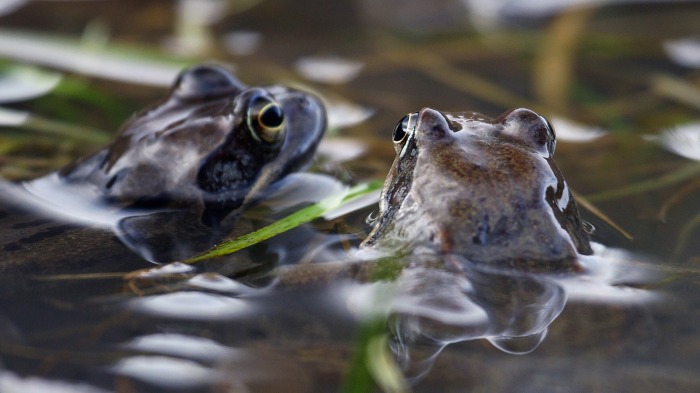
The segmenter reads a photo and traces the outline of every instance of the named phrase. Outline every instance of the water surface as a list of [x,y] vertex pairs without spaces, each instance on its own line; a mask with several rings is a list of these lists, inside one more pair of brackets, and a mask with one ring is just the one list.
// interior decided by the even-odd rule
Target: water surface
[[[285,83],[303,86],[322,94],[330,107],[330,131],[311,170],[349,184],[384,178],[394,157],[390,131],[401,116],[427,106],[449,111],[477,111],[493,117],[512,107],[527,106],[550,118],[558,134],[556,160],[583,205],[582,215],[595,226],[596,256],[582,260],[590,272],[574,279],[483,270],[474,265],[466,278],[436,271],[404,270],[389,282],[277,286],[266,274],[277,265],[295,265],[309,260],[334,262],[356,259],[352,250],[370,229],[365,219],[377,209],[374,205],[328,220],[321,219],[258,245],[228,261],[194,268],[175,266],[166,274],[125,281],[123,272],[154,266],[142,254],[116,240],[108,228],[92,228],[108,252],[55,249],[57,265],[4,278],[0,295],[0,391],[44,391],[257,391],[394,391],[615,392],[700,391],[700,319],[699,272],[700,118],[698,7],[696,2],[619,2],[580,8],[566,4],[537,8],[525,1],[499,2],[342,1],[338,2],[248,1],[138,2],[134,1],[38,2],[11,1],[0,4],[0,77],[32,64],[46,78],[29,80],[27,89],[0,101],[0,172],[6,180],[24,180],[55,170],[105,143],[123,120],[164,94],[168,83],[182,66],[211,60],[228,64],[246,84]],[[86,277],[36,278],[64,272],[119,274]],[[251,213],[255,220],[271,222],[269,205]],[[2,231],[23,238],[39,235],[10,226]],[[5,213],[17,214],[16,205],[6,203]]]

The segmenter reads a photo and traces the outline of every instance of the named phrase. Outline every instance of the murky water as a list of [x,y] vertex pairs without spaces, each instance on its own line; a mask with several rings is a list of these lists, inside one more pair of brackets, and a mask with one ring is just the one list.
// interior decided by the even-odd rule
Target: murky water
[[[58,392],[243,391],[315,391],[692,392],[700,390],[700,310],[699,281],[700,191],[700,44],[697,37],[700,6],[694,2],[619,2],[578,9],[567,5],[534,7],[531,2],[453,1],[388,1],[297,2],[281,1],[25,2],[0,0],[0,73],[31,63],[52,74],[29,77],[19,93],[0,95],[0,168],[5,179],[22,180],[45,174],[100,147],[128,116],[159,98],[182,65],[216,61],[228,64],[246,84],[298,84],[321,94],[329,107],[329,131],[310,170],[347,184],[383,179],[395,155],[390,133],[401,116],[428,106],[447,111],[477,111],[493,117],[512,107],[529,107],[550,118],[558,133],[556,160],[583,206],[583,218],[595,226],[596,255],[581,258],[587,274],[569,277],[488,270],[453,256],[468,275],[414,267],[398,271],[392,261],[380,267],[391,280],[371,282],[308,280],[284,269],[276,286],[269,274],[275,266],[327,261],[316,275],[363,270],[354,249],[370,229],[365,219],[377,211],[374,205],[307,224],[231,256],[194,267],[178,264],[134,278],[123,274],[152,266],[144,248],[114,234],[115,215],[105,214],[102,221],[82,203],[83,219],[55,221],[6,188],[2,212],[3,254],[0,299],[0,391]],[[244,233],[291,211],[288,188],[244,219]],[[336,191],[339,183],[329,179],[314,200]],[[41,242],[60,234],[87,242]],[[32,190],[33,194],[52,200],[50,187]]]

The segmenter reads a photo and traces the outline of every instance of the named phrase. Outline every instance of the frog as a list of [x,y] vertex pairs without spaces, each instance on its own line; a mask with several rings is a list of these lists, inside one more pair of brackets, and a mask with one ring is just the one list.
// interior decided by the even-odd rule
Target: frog
[[429,107],[405,115],[393,129],[392,136],[396,157],[386,177],[379,199],[379,211],[371,230],[360,246],[360,252],[366,261],[375,265],[364,269],[379,271],[384,261],[399,261],[391,278],[392,297],[386,308],[392,350],[406,377],[420,379],[430,371],[436,357],[449,343],[485,339],[505,353],[525,354],[535,350],[546,337],[549,327],[565,307],[567,295],[563,282],[585,276],[584,257],[593,254],[588,228],[582,219],[575,199],[554,159],[556,140],[554,128],[546,118],[527,108],[510,109],[494,119],[475,112],[442,112]]
[[201,206],[201,221],[210,226],[219,224],[229,215],[254,203],[269,185],[308,164],[325,130],[325,110],[319,99],[310,93],[281,86],[247,87],[221,66],[200,65],[181,72],[164,101],[144,111],[126,123],[117,137],[110,145],[91,156],[59,171],[61,181],[71,184],[89,184],[95,187],[100,198],[111,204],[134,207],[197,204]]
[[534,111],[524,108],[512,109],[493,119],[475,112],[448,113],[429,108],[403,116],[393,129],[392,138],[397,155],[389,171],[380,195],[379,212],[374,226],[360,248],[387,254],[433,253],[443,255],[457,255],[475,264],[516,268],[567,271],[579,270],[578,255],[592,255],[590,237],[575,200],[560,170],[553,159],[556,143],[555,132],[550,122]]
[[[92,267],[98,259],[128,259],[121,249],[106,258],[95,259],[95,254],[107,254],[103,248],[114,248],[114,236],[148,262],[165,262],[182,258],[204,250],[239,226],[242,213],[262,199],[289,175],[309,165],[326,128],[326,115],[322,100],[312,93],[280,85],[246,86],[223,66],[205,64],[191,67],[181,72],[164,98],[126,121],[112,142],[96,152],[46,176],[17,185],[2,185],[15,198],[4,203],[3,215],[4,225],[15,228],[3,238],[4,269],[11,265],[43,261],[49,254],[70,264],[89,261]],[[79,220],[74,208],[66,209],[59,200],[67,195],[74,205],[91,207]],[[103,215],[107,216],[103,223],[99,218]]]

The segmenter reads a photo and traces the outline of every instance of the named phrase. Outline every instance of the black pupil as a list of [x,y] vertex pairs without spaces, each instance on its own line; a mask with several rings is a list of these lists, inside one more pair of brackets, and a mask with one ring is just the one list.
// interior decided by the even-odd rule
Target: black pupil
[[262,125],[271,128],[275,128],[281,126],[284,120],[284,115],[281,108],[277,105],[272,104],[266,107],[260,115],[259,120]]
[[393,131],[393,141],[395,142],[399,142],[403,140],[406,135],[406,131],[408,126],[409,116],[404,116],[401,121],[398,122]]

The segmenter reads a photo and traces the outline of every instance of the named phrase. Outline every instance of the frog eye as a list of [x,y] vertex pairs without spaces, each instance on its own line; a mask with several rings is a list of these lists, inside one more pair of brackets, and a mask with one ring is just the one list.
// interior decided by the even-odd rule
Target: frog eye
[[173,94],[179,98],[187,100],[212,98],[235,93],[243,89],[243,85],[228,71],[223,68],[209,65],[199,65],[187,69],[180,73],[174,85]]
[[394,143],[399,143],[403,142],[408,134],[407,130],[409,117],[410,116],[406,115],[397,123],[392,133],[392,138]]
[[263,96],[257,96],[251,100],[248,108],[247,119],[247,124],[253,136],[256,140],[268,143],[273,144],[281,140],[284,133],[284,113],[280,105],[270,98]]
[[407,115],[402,118],[396,125],[393,131],[392,136],[393,142],[396,144],[402,144],[415,126],[417,121],[418,113],[416,112]]

